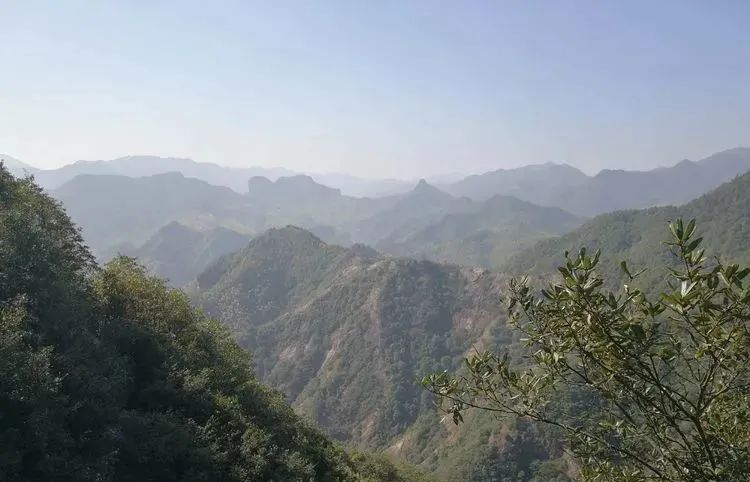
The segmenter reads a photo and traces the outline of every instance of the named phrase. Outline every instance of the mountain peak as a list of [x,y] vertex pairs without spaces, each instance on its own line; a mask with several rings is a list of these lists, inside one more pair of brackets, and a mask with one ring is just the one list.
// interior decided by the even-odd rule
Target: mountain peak
[[430,184],[422,177],[417,184],[411,192],[412,195],[433,195],[448,196],[448,194],[442,191],[434,186]]
[[326,245],[322,240],[309,231],[297,226],[292,225],[288,225],[283,227],[270,229],[265,232],[253,240],[250,244],[256,244],[277,243],[281,241],[286,243],[299,244],[309,244],[317,246]]
[[27,172],[30,173],[37,171],[35,168],[6,154],[0,154],[0,160],[10,171],[12,173],[17,176],[22,175]]
[[248,181],[249,194],[256,196],[280,196],[285,198],[289,198],[297,196],[339,196],[341,191],[318,183],[311,177],[307,175],[295,175],[293,176],[284,176],[280,177],[275,181],[270,181],[267,177],[255,176]]

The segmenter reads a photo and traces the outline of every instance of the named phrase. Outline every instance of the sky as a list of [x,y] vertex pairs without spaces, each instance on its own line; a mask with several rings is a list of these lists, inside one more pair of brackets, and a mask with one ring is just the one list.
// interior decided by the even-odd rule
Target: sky
[[280,166],[299,171],[341,171],[362,176],[411,178],[446,173],[472,173],[542,162],[567,162],[591,173],[603,168],[643,169],[702,157],[727,148],[750,145],[750,2],[673,0],[615,2],[591,0],[447,1],[387,0],[297,1],[21,0],[0,0],[0,151],[37,167],[52,168],[81,159],[107,159],[137,154],[185,157],[232,166]]

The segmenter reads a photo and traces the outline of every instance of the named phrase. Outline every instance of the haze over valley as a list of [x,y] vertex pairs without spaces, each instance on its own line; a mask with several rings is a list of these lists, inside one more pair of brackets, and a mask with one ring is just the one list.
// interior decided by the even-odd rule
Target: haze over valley
[[30,0],[1,6],[0,153],[0,482],[750,482],[750,62],[750,3],[737,1],[525,2],[360,2],[328,1],[103,2]]
[[[279,168],[231,168],[184,159],[137,156],[97,162],[80,161],[55,169],[41,170],[9,156],[2,157],[13,174],[30,174],[57,199],[61,201],[74,222],[82,227],[84,239],[102,262],[119,253],[136,255],[159,266],[154,272],[179,286],[194,278],[209,264],[227,251],[211,247],[212,243],[235,245],[226,239],[249,239],[269,229],[293,225],[308,230],[326,242],[344,246],[361,243],[391,255],[496,269],[517,253],[543,239],[557,237],[574,230],[592,216],[611,211],[683,204],[750,170],[750,148],[732,148],[697,161],[683,160],[669,167],[646,171],[608,170],[589,176],[568,165],[551,163],[491,171],[442,184],[420,181],[366,180],[350,176],[329,175],[329,180],[346,179],[342,184],[324,185],[311,176]],[[206,243],[205,252],[189,256],[197,265],[180,276],[166,276],[178,267],[153,255],[177,223],[187,236],[172,236],[176,244],[183,237],[186,244]],[[345,193],[344,189],[387,193],[382,195],[360,196]],[[182,266],[186,260],[175,259],[170,263]]]
[[[409,463],[442,480],[485,480],[474,464],[494,464],[518,450],[510,468],[489,470],[537,473],[574,471],[557,438],[530,426],[500,426],[478,413],[456,429],[445,424],[416,380],[425,373],[460,368],[462,358],[471,351],[519,345],[518,336],[506,324],[503,303],[510,277],[523,272],[543,277],[554,270],[562,252],[586,245],[614,255],[602,269],[617,280],[616,260],[623,256],[644,267],[651,264],[665,224],[678,217],[696,218],[705,229],[706,245],[723,258],[748,261],[750,232],[750,149],[735,147],[696,162],[686,161],[649,171],[605,171],[590,177],[569,166],[551,163],[474,175],[446,184],[431,184],[423,179],[396,193],[365,198],[342,193],[342,186],[321,185],[312,177],[283,170],[237,169],[190,161],[142,156],[92,163],[79,162],[56,170],[41,170],[4,155],[5,169],[18,176],[31,176],[60,202],[101,264],[121,255],[134,257],[152,274],[185,291],[193,303],[228,327],[240,346],[253,354],[254,371],[260,379],[282,392],[294,409],[320,426],[330,437],[345,444]],[[664,273],[650,272],[646,278],[654,285]],[[613,205],[626,210],[598,215]],[[491,445],[499,437],[504,440],[502,448]],[[669,263],[667,251],[658,256]]]

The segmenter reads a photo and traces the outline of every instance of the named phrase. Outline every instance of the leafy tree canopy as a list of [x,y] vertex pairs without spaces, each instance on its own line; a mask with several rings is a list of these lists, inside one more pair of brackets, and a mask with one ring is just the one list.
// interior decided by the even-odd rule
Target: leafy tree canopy
[[[464,375],[436,374],[423,379],[424,386],[438,396],[444,408],[458,424],[467,409],[473,408],[531,419],[557,427],[568,436],[569,450],[577,457],[583,480],[649,481],[747,481],[750,475],[750,292],[746,282],[750,269],[709,258],[701,247],[702,238],[696,236],[695,220],[686,224],[679,220],[670,224],[671,239],[667,244],[679,263],[669,266],[670,278],[666,290],[655,297],[636,288],[638,273],[622,262],[628,282],[619,293],[609,292],[596,270],[600,256],[582,250],[559,269],[562,280],[535,295],[526,279],[511,283],[510,323],[525,334],[529,350],[526,366],[515,366],[508,356],[487,352],[467,358]],[[589,410],[577,416],[560,410],[557,402],[572,392],[590,399]]]

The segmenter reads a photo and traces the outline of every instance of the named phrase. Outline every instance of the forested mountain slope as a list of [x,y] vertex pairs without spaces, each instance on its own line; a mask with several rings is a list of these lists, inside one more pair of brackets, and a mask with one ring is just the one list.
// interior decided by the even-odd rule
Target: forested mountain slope
[[[698,231],[704,239],[703,245],[707,251],[721,257],[724,261],[747,262],[750,258],[750,173],[747,173],[682,206],[668,206],[641,210],[621,211],[599,216],[586,223],[580,228],[559,238],[542,241],[519,254],[507,263],[506,270],[517,273],[530,272],[552,272],[561,262],[561,252],[577,250],[582,247],[602,250],[603,268],[612,276],[618,273],[617,263],[621,260],[628,260],[634,271],[656,265],[668,264],[673,258],[667,247],[662,245],[655,255],[654,250],[665,238],[665,230],[668,222],[677,218],[696,219]],[[664,274],[651,269],[642,275],[647,282],[662,278]]]
[[467,212],[451,213],[413,234],[402,241],[393,243],[388,240],[380,242],[377,248],[389,253],[469,266],[496,267],[517,252],[539,240],[559,235],[575,229],[582,223],[582,219],[558,208],[542,207],[508,196],[496,195]]
[[484,272],[473,272],[426,262],[381,257],[363,248],[349,249],[327,245],[303,229],[290,227],[271,231],[253,240],[247,248],[212,268],[198,279],[202,305],[211,313],[215,313],[234,330],[241,344],[254,352],[257,370],[266,381],[284,392],[297,408],[310,415],[341,440],[368,447],[382,447],[415,420],[420,411],[431,408],[423,399],[421,388],[415,383],[421,372],[436,369],[442,357],[458,356],[483,334],[488,325],[500,316],[500,283],[496,277]]
[[10,481],[256,481],[269,480],[366,481],[417,480],[383,460],[345,452],[292,412],[278,393],[257,382],[249,358],[216,322],[191,308],[183,293],[167,289],[160,280],[145,276],[142,268],[122,257],[100,269],[95,265],[76,228],[56,203],[29,180],[15,180],[5,168],[0,168],[0,412],[0,479]]
[[[427,373],[460,366],[462,357],[475,347],[507,345],[513,341],[504,321],[503,293],[506,280],[487,271],[383,256],[364,246],[345,248],[328,245],[302,228],[288,227],[272,230],[252,240],[245,249],[218,262],[199,277],[194,300],[229,326],[241,345],[253,351],[256,369],[263,380],[282,390],[298,411],[315,419],[334,437],[351,445],[391,453],[433,471],[438,480],[496,480],[487,474],[521,476],[521,480],[532,480],[531,462],[538,469],[546,460],[557,457],[555,444],[542,436],[505,426],[496,420],[479,418],[468,428],[455,428],[448,422],[442,424],[430,398],[417,382]],[[520,450],[524,443],[537,447],[532,451]]]

